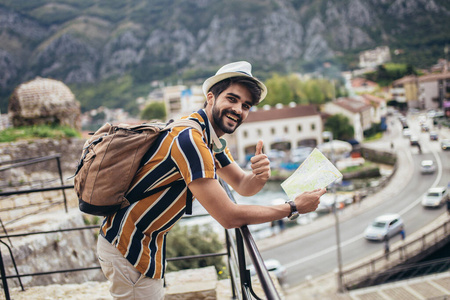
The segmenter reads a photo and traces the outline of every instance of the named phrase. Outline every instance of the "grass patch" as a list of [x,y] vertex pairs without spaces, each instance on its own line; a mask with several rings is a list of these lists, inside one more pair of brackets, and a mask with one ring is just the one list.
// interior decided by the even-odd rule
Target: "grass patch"
[[344,174],[345,173],[349,173],[357,171],[360,171],[369,168],[376,167],[377,165],[371,162],[365,161],[364,164],[357,166],[351,166],[341,170],[339,171]]
[[379,132],[374,135],[364,138],[364,142],[373,141],[381,139],[383,135],[383,133]]
[[0,131],[0,142],[13,142],[19,140],[24,140],[40,138],[51,138],[56,139],[76,137],[81,137],[80,132],[73,128],[65,126],[39,125],[34,126],[20,127],[10,128]]

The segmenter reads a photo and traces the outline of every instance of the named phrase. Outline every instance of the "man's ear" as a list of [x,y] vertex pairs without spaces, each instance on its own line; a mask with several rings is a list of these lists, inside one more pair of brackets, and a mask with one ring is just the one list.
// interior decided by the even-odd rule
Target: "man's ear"
[[212,92],[208,92],[206,96],[206,98],[207,104],[212,106],[214,103],[215,98]]

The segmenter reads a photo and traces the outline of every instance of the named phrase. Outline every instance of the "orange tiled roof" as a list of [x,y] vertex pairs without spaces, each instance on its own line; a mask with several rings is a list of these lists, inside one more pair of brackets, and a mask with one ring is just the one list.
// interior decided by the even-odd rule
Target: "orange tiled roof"
[[370,86],[374,87],[377,86],[377,83],[374,82],[366,79],[357,77],[357,78],[352,79],[351,82],[352,87],[356,88],[366,86]]
[[333,102],[334,104],[354,113],[359,113],[366,110],[371,108],[371,105],[367,104],[363,101],[359,101],[355,99],[349,98],[339,98]]
[[450,72],[446,72],[448,73],[439,73],[427,75],[421,76],[419,78],[419,82],[438,81],[436,80],[450,79]]
[[413,75],[408,75],[410,76],[406,76],[396,80],[391,84],[395,87],[396,86],[402,85],[406,83],[411,83],[417,80],[417,76]]
[[316,105],[298,105],[293,107],[286,106],[282,108],[273,108],[266,110],[259,108],[255,111],[251,111],[245,121],[245,123],[273,120],[291,118],[301,117],[319,115]]

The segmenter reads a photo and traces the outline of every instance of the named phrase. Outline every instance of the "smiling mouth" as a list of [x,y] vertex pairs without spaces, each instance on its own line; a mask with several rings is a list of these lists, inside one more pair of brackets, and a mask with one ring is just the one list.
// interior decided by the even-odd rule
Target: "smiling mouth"
[[226,115],[227,117],[228,118],[234,121],[234,122],[238,122],[238,118],[235,117],[229,114]]

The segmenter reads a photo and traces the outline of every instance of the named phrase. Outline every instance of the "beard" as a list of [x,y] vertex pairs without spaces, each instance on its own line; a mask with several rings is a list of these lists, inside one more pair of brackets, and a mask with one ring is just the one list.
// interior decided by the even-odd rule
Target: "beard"
[[[216,106],[214,103],[212,110],[212,114],[214,122],[219,129],[223,132],[229,134],[233,133],[241,124],[242,120],[240,115],[236,114],[230,110],[226,110],[221,112]],[[227,115],[231,115],[235,117],[237,120],[237,122],[235,126],[231,126],[227,125],[226,120],[228,119]]]

